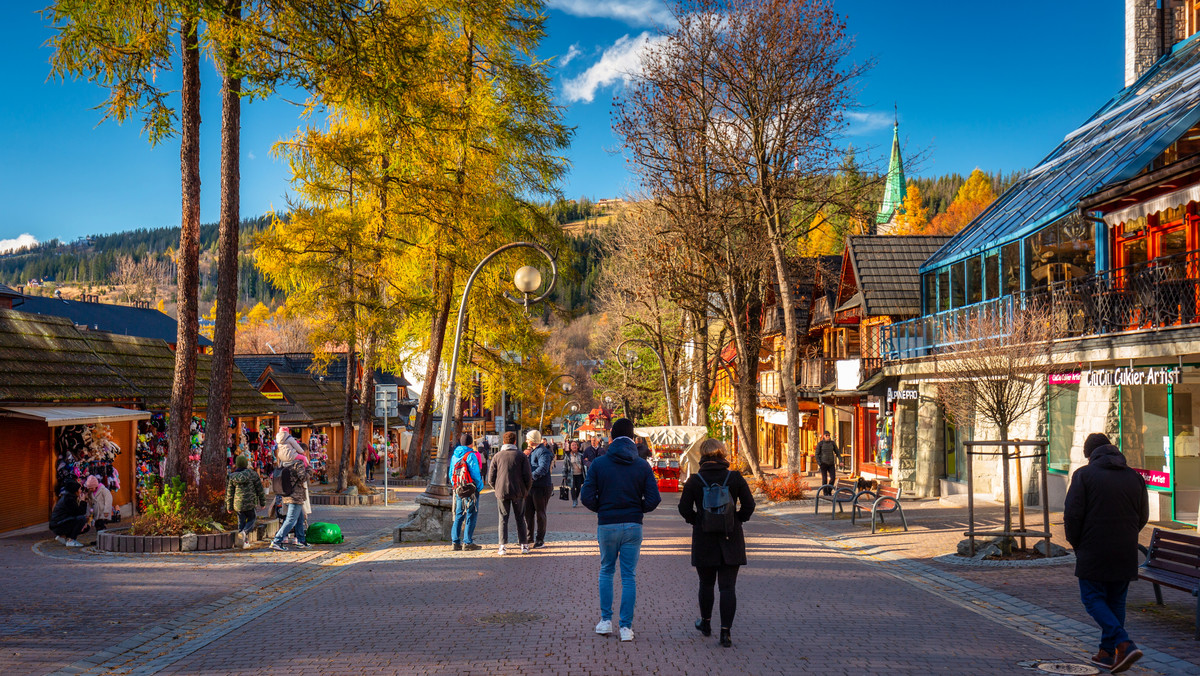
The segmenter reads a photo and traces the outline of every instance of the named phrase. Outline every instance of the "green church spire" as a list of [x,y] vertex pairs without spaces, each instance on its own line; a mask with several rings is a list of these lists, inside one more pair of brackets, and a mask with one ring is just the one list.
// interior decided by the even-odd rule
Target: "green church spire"
[[885,187],[884,197],[876,219],[876,226],[891,222],[897,211],[903,208],[903,203],[906,196],[906,186],[898,136],[898,120],[894,126],[894,131],[890,162]]

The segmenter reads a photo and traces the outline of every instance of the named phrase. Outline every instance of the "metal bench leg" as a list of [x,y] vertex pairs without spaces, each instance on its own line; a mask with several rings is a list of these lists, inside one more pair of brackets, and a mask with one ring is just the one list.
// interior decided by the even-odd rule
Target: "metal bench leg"
[[1200,594],[1196,594],[1197,598],[1196,607],[1196,620],[1194,640],[1200,641]]
[[906,518],[902,509],[898,504],[897,510],[899,512],[902,522],[905,533],[908,529],[907,527]]
[[1157,605],[1164,605],[1161,589],[1160,585],[1157,583],[1153,583],[1153,586]]
[[872,513],[872,534],[876,534],[876,517],[878,516],[881,524],[882,522],[883,514],[877,514],[873,508]]

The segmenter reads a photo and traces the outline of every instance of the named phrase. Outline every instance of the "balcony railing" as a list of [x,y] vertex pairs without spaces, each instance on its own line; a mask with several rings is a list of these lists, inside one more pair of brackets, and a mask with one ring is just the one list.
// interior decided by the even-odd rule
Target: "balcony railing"
[[1051,284],[1004,297],[893,324],[884,328],[885,360],[901,360],[932,355],[954,346],[954,336],[962,335],[957,326],[985,314],[993,314],[1001,327],[1019,309],[1036,309],[1048,317],[1053,338],[1092,337],[1137,330],[1200,324],[1200,252],[1189,252]]

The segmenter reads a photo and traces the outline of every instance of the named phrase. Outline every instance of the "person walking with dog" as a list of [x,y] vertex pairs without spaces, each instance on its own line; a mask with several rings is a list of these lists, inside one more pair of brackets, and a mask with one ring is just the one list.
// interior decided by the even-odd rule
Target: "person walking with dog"
[[825,486],[824,495],[830,495],[837,476],[837,467],[840,457],[840,452],[836,443],[832,440],[830,432],[825,430],[815,449],[815,454],[821,475],[821,485]]
[[710,636],[712,611],[715,599],[714,584],[718,587],[720,595],[720,623],[719,644],[725,647],[732,646],[730,632],[736,609],[736,583],[740,566],[747,564],[745,540],[742,524],[750,519],[756,506],[750,487],[740,472],[730,470],[723,442],[708,438],[701,445],[699,471],[688,479],[682,488],[678,509],[685,521],[692,525],[691,562],[699,577],[699,600],[700,618],[694,625],[704,636]]
[[1073,474],[1065,500],[1063,518],[1066,538],[1075,550],[1076,560],[1075,574],[1078,578],[1083,606],[1101,628],[1100,648],[1091,661],[1115,674],[1130,668],[1143,654],[1125,631],[1126,598],[1129,582],[1138,579],[1138,534],[1149,520],[1149,502],[1145,481],[1137,471],[1129,467],[1124,456],[1105,434],[1093,433],[1085,440],[1083,450],[1088,463]]
[[474,534],[478,512],[478,498],[483,485],[480,456],[473,448],[474,440],[468,432],[460,436],[459,444],[452,455],[449,472],[449,477],[454,495],[454,517],[451,536],[452,544],[452,551],[471,551],[481,549],[479,545],[474,544]]
[[624,417],[614,423],[612,429],[613,440],[606,453],[592,461],[581,492],[581,500],[588,509],[597,513],[597,537],[600,553],[600,568],[598,577],[600,621],[595,628],[596,634],[607,635],[612,633],[613,580],[616,567],[620,563],[622,588],[619,620],[619,636],[621,641],[633,641],[632,623],[636,601],[636,570],[643,539],[643,515],[657,508],[661,500],[653,472],[648,463],[637,456],[637,450],[633,440],[633,422]]
[[522,553],[527,554],[529,550],[524,514],[525,502],[533,482],[529,458],[516,446],[517,434],[513,431],[504,432],[501,449],[494,456],[488,467],[488,484],[492,486],[495,492],[498,511],[498,555],[505,555],[508,541],[508,523],[510,514],[515,517],[518,539]]

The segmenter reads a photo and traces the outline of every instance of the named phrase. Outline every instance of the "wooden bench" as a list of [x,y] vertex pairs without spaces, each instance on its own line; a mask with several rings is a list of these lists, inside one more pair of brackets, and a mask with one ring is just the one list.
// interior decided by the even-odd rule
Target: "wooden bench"
[[[880,486],[876,492],[869,491],[863,491],[858,494],[853,502],[851,519],[853,524],[859,512],[866,512],[870,510],[872,534],[876,534],[876,518],[880,524],[884,524],[883,515],[889,513],[899,513],[905,531],[907,531],[907,523],[899,500],[901,491],[898,487]],[[872,502],[868,505],[858,501],[866,495]]]
[[[819,506],[822,501],[827,501],[831,503],[831,521],[835,518],[838,511],[844,512],[844,504],[854,504],[859,494],[857,479],[851,478],[839,478],[832,484],[823,485],[817,489],[814,502],[814,514],[819,513]],[[832,489],[830,495],[823,494],[826,488]]]
[[1163,605],[1161,585],[1187,592],[1197,598],[1195,639],[1200,641],[1200,536],[1190,535],[1156,528],[1153,532],[1150,546],[1146,551],[1146,561],[1139,569],[1139,578],[1153,583],[1157,605]]

